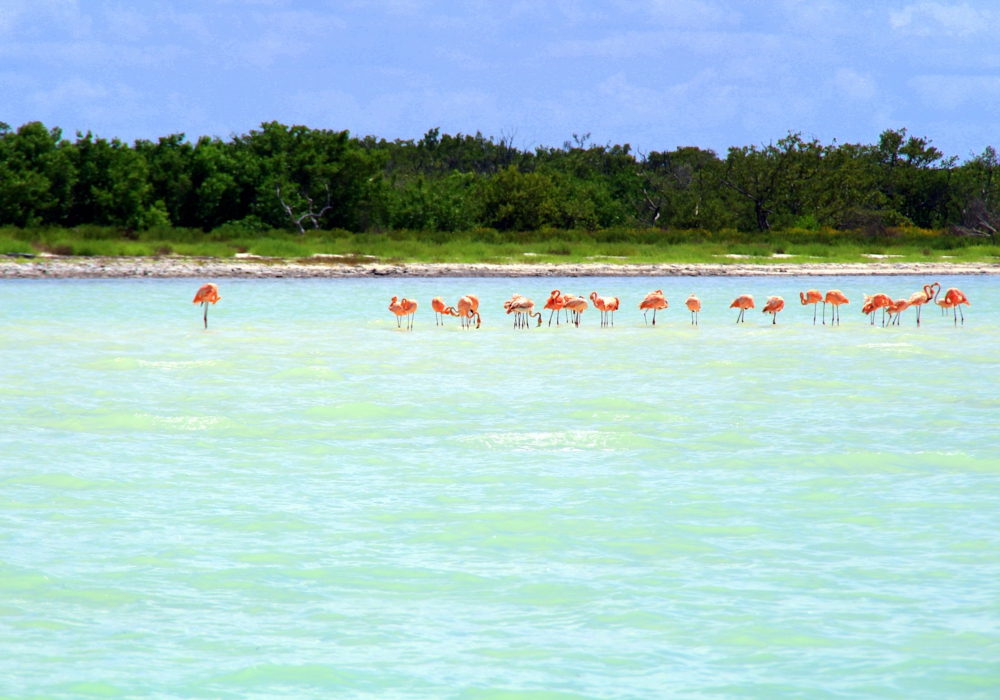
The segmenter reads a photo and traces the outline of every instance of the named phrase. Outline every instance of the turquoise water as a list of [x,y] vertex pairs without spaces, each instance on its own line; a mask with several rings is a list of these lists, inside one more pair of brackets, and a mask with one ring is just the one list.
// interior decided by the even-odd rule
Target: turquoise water
[[[901,328],[872,328],[860,313],[861,291],[907,296],[927,280],[907,279],[681,279],[220,281],[222,301],[210,311],[208,333],[190,300],[201,280],[0,282],[0,697],[207,697],[1000,698],[1000,349],[1000,279],[940,279],[965,291],[973,302],[962,328],[929,307],[919,331],[909,310]],[[601,330],[591,309],[580,328],[512,330],[500,304],[515,290],[542,302],[553,287],[579,294],[617,294],[624,302],[613,329]],[[485,315],[480,331],[435,328],[429,301],[478,291]],[[840,328],[814,327],[796,292],[841,287],[852,299]],[[742,292],[783,295],[789,303],[776,328],[757,310],[739,327],[727,302]],[[414,333],[399,332],[386,307],[393,293],[421,301]],[[672,305],[656,328],[643,326],[638,300],[661,286]],[[691,328],[682,300],[693,291],[705,302],[700,328]]]

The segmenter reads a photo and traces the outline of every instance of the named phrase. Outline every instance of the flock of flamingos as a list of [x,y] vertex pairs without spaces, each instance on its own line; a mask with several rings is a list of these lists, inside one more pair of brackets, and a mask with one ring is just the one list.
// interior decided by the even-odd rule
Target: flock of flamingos
[[[952,308],[955,325],[965,320],[960,305],[971,305],[966,295],[956,288],[949,288],[942,297],[940,283],[934,281],[906,299],[893,300],[888,294],[864,295],[863,313],[875,324],[875,312],[882,309],[882,325],[899,325],[902,312],[911,307],[916,307],[916,324],[920,326],[920,312],[923,305],[933,302],[944,312]],[[446,305],[442,297],[435,297],[432,301],[436,325],[443,325],[445,316],[459,316],[462,328],[480,328],[479,297],[470,294],[462,297],[455,306]],[[543,308],[550,310],[549,327],[555,315],[556,324],[560,325],[560,315],[565,313],[566,322],[579,327],[583,312],[590,307],[585,298],[553,290]],[[800,292],[801,305],[814,305],[814,325],[817,318],[817,305],[823,303],[822,325],[826,325],[826,305],[832,305],[831,325],[840,325],[840,306],[851,302],[840,290],[830,290],[824,295],[818,289]],[[507,314],[514,316],[514,328],[529,328],[531,319],[537,318],[537,326],[542,325],[542,313],[536,312],[533,300],[515,293],[503,306]],[[388,308],[397,318],[397,327],[401,328],[405,318],[407,330],[412,330],[418,302],[393,296]],[[620,308],[618,297],[601,297],[593,291],[589,298],[601,315],[601,328],[614,324],[614,312]],[[638,307],[644,314],[644,320],[648,323],[648,312],[652,311],[652,324],[656,325],[656,312],[668,308],[668,302],[661,289],[646,295]],[[193,301],[203,305],[205,329],[209,304],[215,304],[220,298],[217,285],[209,283],[199,288]],[[753,295],[745,294],[737,297],[729,307],[739,309],[736,323],[743,322],[746,310],[755,308]],[[776,324],[777,314],[785,308],[785,300],[779,296],[769,296],[761,312],[772,314],[772,324]],[[693,293],[684,303],[690,312],[692,325],[697,325],[702,302]]]

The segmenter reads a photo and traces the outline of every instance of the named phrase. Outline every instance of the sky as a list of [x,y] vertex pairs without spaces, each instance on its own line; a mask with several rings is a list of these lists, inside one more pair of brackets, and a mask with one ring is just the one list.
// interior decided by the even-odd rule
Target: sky
[[629,144],[638,152],[694,145],[724,153],[728,146],[770,142],[792,131],[827,142],[873,142],[884,129],[906,127],[912,134],[928,137],[947,154],[963,157],[1000,142],[1000,1],[748,0],[571,0],[516,2],[405,0],[173,0],[134,2],[95,0],[0,0],[0,120],[15,126],[30,121],[130,140],[180,133],[227,137],[271,120],[389,138],[417,138],[435,126],[447,133],[512,134],[518,147],[559,146],[576,134],[590,133],[593,143]]

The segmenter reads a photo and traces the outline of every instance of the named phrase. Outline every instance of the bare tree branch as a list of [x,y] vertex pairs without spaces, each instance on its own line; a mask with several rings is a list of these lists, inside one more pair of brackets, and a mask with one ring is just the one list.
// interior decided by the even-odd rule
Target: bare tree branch
[[325,184],[324,187],[326,191],[326,205],[318,212],[314,212],[314,200],[309,196],[303,193],[302,195],[308,203],[308,210],[300,216],[296,217],[290,205],[285,202],[281,195],[281,190],[280,186],[276,187],[278,199],[291,221],[297,228],[300,234],[304,235],[305,231],[303,223],[306,219],[310,220],[316,230],[320,229],[319,221],[326,212],[332,210],[331,196],[329,186]]

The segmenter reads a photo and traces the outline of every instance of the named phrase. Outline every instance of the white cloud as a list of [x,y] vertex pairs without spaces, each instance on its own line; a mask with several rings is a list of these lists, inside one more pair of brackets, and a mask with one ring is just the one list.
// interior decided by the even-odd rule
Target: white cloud
[[105,8],[104,15],[105,25],[111,34],[122,40],[129,41],[138,41],[149,33],[149,18],[134,9],[119,5],[113,8]]
[[1000,76],[922,75],[909,80],[908,84],[918,92],[925,103],[946,111],[952,111],[958,109],[968,109],[972,104],[987,114],[1000,114]]
[[855,101],[870,100],[878,95],[876,81],[869,75],[863,75],[849,68],[841,68],[836,71],[833,82],[839,95]]
[[110,92],[104,85],[92,83],[82,79],[76,78],[60,83],[50,90],[33,92],[28,99],[45,111],[49,111],[68,102],[77,103],[108,99]]
[[890,12],[889,17],[890,25],[896,30],[902,33],[920,36],[931,36],[942,32],[955,36],[965,36],[985,32],[996,33],[1000,27],[1000,12],[976,9],[967,3],[959,4],[946,4],[935,2],[922,2],[910,5],[897,12]]
[[640,12],[646,14],[658,24],[685,30],[701,30],[723,26],[736,26],[742,17],[740,13],[716,2],[708,2],[704,0],[619,0],[615,4],[622,8],[632,12]]
[[661,55],[667,47],[667,38],[661,34],[649,32],[628,32],[613,34],[596,39],[578,39],[557,41],[546,50],[549,56],[558,58],[591,57],[626,59],[641,57],[652,57]]

